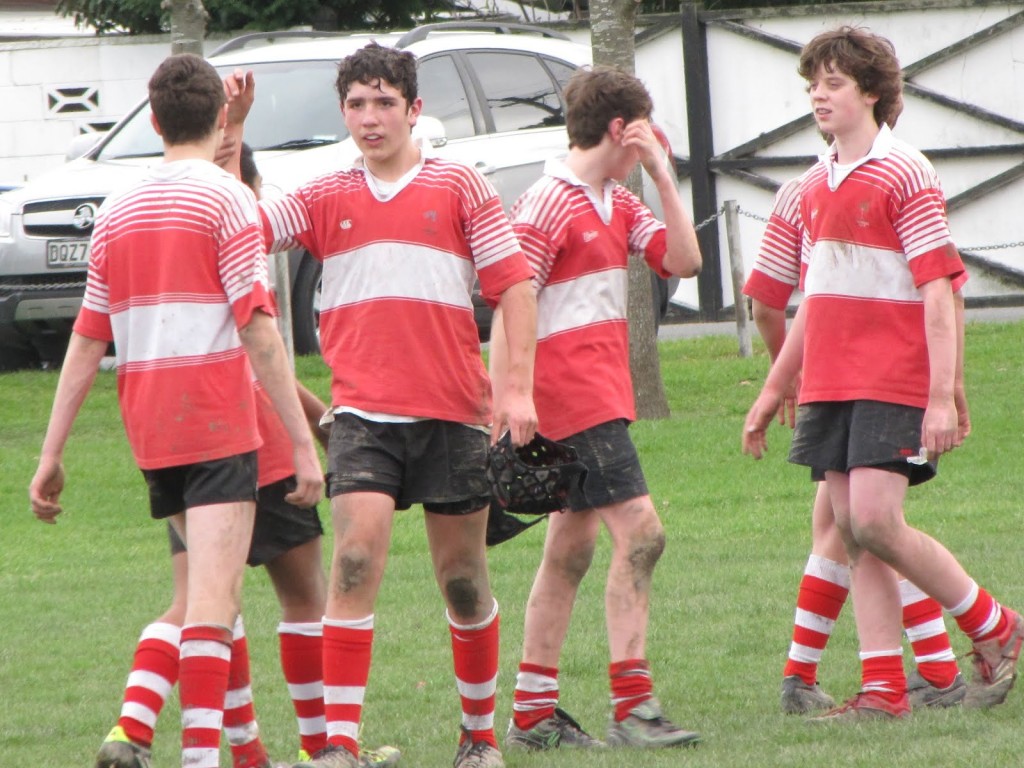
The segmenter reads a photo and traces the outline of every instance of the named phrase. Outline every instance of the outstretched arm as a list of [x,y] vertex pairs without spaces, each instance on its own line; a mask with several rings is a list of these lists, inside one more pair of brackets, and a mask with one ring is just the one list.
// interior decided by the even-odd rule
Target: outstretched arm
[[255,92],[254,72],[237,69],[231,74],[224,78],[224,88],[228,103],[228,117],[223,139],[215,157],[216,163],[237,177],[241,177],[240,161],[241,147],[244,131],[244,122],[254,102]]
[[54,401],[36,472],[30,484],[29,495],[33,512],[40,521],[55,525],[56,517],[63,511],[58,501],[64,485],[64,473],[62,463],[63,452],[74,421],[95,379],[101,359],[105,354],[108,345],[106,341],[89,338],[73,332],[63,364],[54,397]]

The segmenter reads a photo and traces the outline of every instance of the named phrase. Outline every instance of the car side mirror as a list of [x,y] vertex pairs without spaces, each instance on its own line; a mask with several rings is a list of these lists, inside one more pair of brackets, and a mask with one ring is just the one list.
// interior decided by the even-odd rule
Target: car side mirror
[[427,116],[420,115],[412,131],[413,138],[417,138],[429,141],[434,148],[439,148],[445,146],[448,141],[445,128],[443,124],[439,119]]
[[70,141],[66,150],[65,157],[65,161],[69,162],[82,156],[90,150],[102,139],[106,132],[90,132],[80,134]]

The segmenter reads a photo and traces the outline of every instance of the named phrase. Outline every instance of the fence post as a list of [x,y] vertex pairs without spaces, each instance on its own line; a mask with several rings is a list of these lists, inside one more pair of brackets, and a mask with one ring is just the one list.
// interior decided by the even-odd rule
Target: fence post
[[740,356],[746,358],[752,356],[752,344],[745,298],[742,292],[742,288],[744,284],[744,268],[738,218],[738,206],[735,200],[729,200],[724,203],[725,220],[733,291],[734,304]]

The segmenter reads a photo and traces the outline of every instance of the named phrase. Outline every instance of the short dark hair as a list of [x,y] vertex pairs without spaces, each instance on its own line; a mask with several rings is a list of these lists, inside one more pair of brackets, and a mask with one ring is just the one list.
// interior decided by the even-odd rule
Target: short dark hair
[[412,53],[381,45],[373,42],[342,59],[339,64],[336,87],[340,100],[344,103],[351,84],[356,82],[372,86],[378,85],[382,81],[396,88],[410,105],[416,100],[418,92],[417,83],[417,61]]
[[242,181],[252,189],[257,178],[260,174],[256,165],[252,148],[247,143],[242,142],[240,152],[240,173]]
[[615,68],[604,66],[598,66],[591,69],[580,69],[573,74],[564,91],[568,135],[570,147],[591,148],[600,144],[612,119],[621,118],[628,123],[638,119],[649,118],[654,107],[648,90],[638,78]]
[[213,66],[200,56],[185,53],[170,56],[160,64],[148,82],[150,104],[165,141],[173,145],[195,142],[204,139],[215,130],[219,112],[226,102],[223,83]]
[[837,70],[852,78],[862,93],[878,97],[872,112],[876,123],[894,127],[903,109],[903,81],[901,68],[891,41],[862,27],[844,26],[818,34],[804,46],[800,56],[798,72],[808,82],[813,79],[821,66],[827,71]]

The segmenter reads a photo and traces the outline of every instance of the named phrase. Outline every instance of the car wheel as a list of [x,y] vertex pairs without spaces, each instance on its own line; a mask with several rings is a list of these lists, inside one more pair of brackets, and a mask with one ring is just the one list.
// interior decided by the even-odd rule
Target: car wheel
[[304,355],[320,353],[319,335],[319,314],[321,294],[321,279],[322,265],[306,252],[303,257],[298,268],[292,291],[292,309],[293,337],[295,353]]

